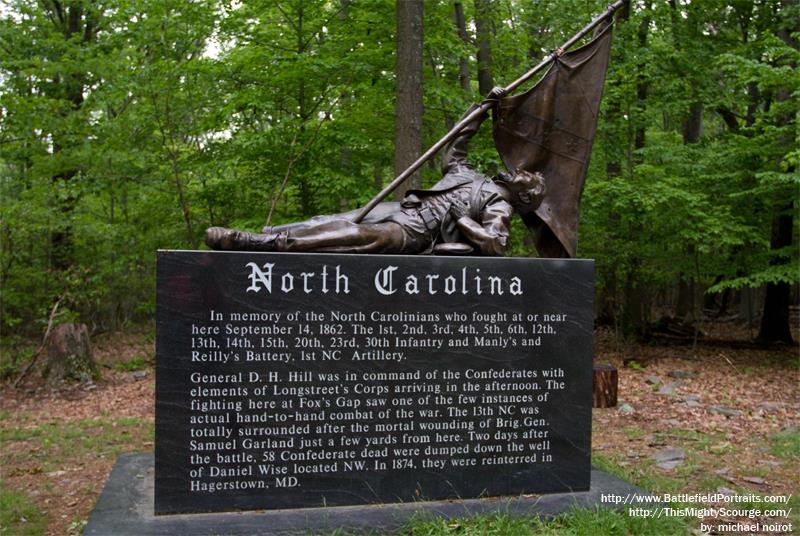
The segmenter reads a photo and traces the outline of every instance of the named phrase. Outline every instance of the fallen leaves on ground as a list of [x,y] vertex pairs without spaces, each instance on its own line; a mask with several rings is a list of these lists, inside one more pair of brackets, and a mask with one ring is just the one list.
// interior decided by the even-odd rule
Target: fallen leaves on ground
[[[615,364],[619,371],[619,406],[593,410],[593,450],[611,458],[633,472],[654,477],[650,481],[658,482],[659,477],[680,481],[682,493],[714,493],[733,485],[739,494],[750,492],[767,495],[796,495],[800,461],[796,455],[779,456],[774,453],[773,443],[777,434],[797,432],[800,421],[798,346],[787,346],[765,349],[751,345],[675,344],[667,346],[652,346],[640,344],[618,345],[610,332],[598,331],[595,338],[595,362]],[[727,336],[746,341],[747,333],[742,329],[727,325],[721,327]],[[686,453],[685,457],[668,455],[679,450]]]

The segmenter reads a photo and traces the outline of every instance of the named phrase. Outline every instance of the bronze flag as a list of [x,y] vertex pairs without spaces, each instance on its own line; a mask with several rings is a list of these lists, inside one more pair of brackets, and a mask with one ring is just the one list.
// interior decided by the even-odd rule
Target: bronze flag
[[523,169],[544,174],[547,190],[540,205],[521,215],[528,228],[534,233],[539,254],[549,257],[574,257],[576,253],[577,234],[580,200],[584,185],[596,126],[610,49],[612,23],[599,30],[593,41],[584,46],[555,58],[548,71],[536,85],[525,93],[502,99],[496,109],[494,124],[494,138],[497,149],[508,170]]

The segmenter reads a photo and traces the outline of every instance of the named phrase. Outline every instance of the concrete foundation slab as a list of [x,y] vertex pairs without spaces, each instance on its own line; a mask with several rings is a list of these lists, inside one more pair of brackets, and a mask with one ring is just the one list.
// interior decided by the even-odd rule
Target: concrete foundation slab
[[440,517],[447,518],[463,517],[477,514],[500,513],[523,515],[555,516],[573,507],[590,508],[612,505],[608,502],[601,502],[601,494],[612,494],[624,497],[634,497],[644,495],[643,491],[605,472],[595,469],[591,473],[591,486],[589,491],[529,496],[391,504],[200,514],[188,514],[155,516],[153,507],[154,481],[154,461],[152,453],[121,455],[116,463],[84,531],[84,536],[203,535],[264,535],[323,534],[342,528],[356,532],[360,531],[397,529],[412,518]]

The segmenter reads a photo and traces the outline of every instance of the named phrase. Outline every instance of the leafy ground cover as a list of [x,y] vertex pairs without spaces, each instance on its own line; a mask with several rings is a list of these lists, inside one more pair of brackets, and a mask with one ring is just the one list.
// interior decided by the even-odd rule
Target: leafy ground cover
[[[703,494],[719,493],[766,496],[780,495],[791,498],[786,508],[793,511],[787,518],[763,518],[762,523],[777,522],[798,524],[797,476],[800,472],[799,386],[798,353],[796,346],[767,350],[744,344],[710,344],[662,346],[635,345],[615,350],[608,333],[599,333],[597,360],[615,363],[620,368],[619,407],[612,409],[595,409],[593,415],[593,463],[650,491],[658,493]],[[731,325],[710,326],[709,339],[730,341],[746,339],[747,334]],[[743,518],[705,518],[709,524],[737,522]],[[664,452],[674,452],[672,463],[662,461]],[[689,501],[688,506],[715,506]],[[749,505],[764,511],[765,504]],[[735,510],[749,506],[738,504]]]
[[[619,344],[609,332],[596,332],[596,361],[614,363],[620,371],[620,398],[618,408],[594,409],[593,463],[654,493],[754,493],[761,496],[797,494],[800,469],[800,409],[797,346],[765,350],[746,344],[674,344],[666,346]],[[102,365],[103,379],[90,385],[74,385],[56,391],[33,375],[17,390],[6,384],[0,388],[0,466],[3,470],[0,491],[0,535],[75,535],[81,532],[118,453],[153,450],[154,387],[152,335],[142,331],[104,336],[95,341],[95,355]],[[608,509],[574,511],[549,521],[500,515],[453,520],[415,520],[400,532],[413,535],[548,534],[698,534],[699,518],[671,516],[652,521]],[[729,324],[707,327],[708,338],[745,341],[748,334]],[[784,521],[798,525],[800,504],[794,497],[788,506],[794,513]],[[664,450],[672,453],[671,460],[661,461]]]
[[[80,533],[119,453],[153,450],[154,399],[153,340],[146,332],[105,336],[96,341],[95,356],[102,365],[102,380],[94,384],[70,386],[55,390],[34,376],[16,390],[5,384],[0,392],[0,462],[3,484],[0,494],[3,505],[12,500],[21,513],[4,508],[0,535],[34,534],[71,535]],[[141,360],[142,368],[130,371],[125,364]]]

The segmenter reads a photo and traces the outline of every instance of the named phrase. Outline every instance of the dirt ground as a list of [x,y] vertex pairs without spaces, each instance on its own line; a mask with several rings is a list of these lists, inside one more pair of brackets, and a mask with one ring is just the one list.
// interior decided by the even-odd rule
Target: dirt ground
[[[612,363],[619,368],[619,399],[617,408],[593,410],[593,455],[608,460],[654,492],[695,494],[724,493],[797,496],[800,471],[800,356],[797,346],[766,350],[747,343],[748,331],[729,324],[707,327],[708,343],[654,346],[637,344],[619,348],[608,331],[596,333],[596,361]],[[669,463],[659,467],[657,455],[679,449],[684,455],[671,468]],[[736,522],[739,518],[706,519],[711,524]]]
[[[800,406],[797,346],[766,350],[730,341],[747,341],[748,332],[731,324],[708,327],[705,334],[718,343],[650,345],[620,344],[610,331],[600,330],[595,334],[596,362],[613,364],[619,369],[619,404],[616,408],[594,409],[593,450],[596,461],[608,465],[654,491],[713,492],[721,489],[742,493],[748,490],[767,495],[796,494],[800,463],[797,446]],[[138,333],[105,335],[94,341],[95,356],[102,365],[102,379],[94,383],[53,390],[34,373],[16,390],[8,383],[0,387],[0,465],[4,489],[22,492],[44,513],[45,535],[79,534],[95,503],[118,453],[153,450],[154,384],[152,335]],[[660,468],[653,457],[666,449],[680,449],[684,455]]]
[[[0,387],[0,430],[3,441],[0,464],[4,489],[25,492],[46,515],[46,535],[80,534],[118,455],[123,452],[153,451],[153,435],[155,383],[152,361],[154,354],[152,338],[140,333],[132,334],[118,333],[95,340],[94,356],[101,365],[102,379],[89,385],[74,385],[55,390],[49,386],[34,372],[16,389],[7,384]],[[132,362],[145,362],[142,370],[128,371],[113,366]]]

